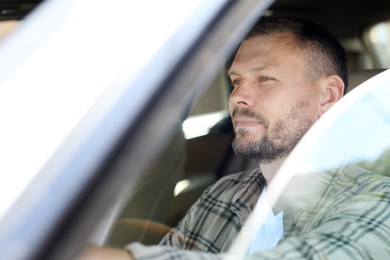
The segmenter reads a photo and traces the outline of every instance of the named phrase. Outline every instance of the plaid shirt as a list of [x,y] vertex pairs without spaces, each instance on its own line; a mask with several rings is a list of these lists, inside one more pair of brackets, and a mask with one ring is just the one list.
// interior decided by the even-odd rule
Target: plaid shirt
[[[330,173],[296,177],[289,187],[284,196],[276,206],[282,208],[284,212],[284,234],[278,246],[273,249],[255,254],[247,258],[262,259],[390,259],[390,178],[369,172],[356,166],[349,166],[340,170],[336,174]],[[262,175],[257,171],[241,173],[225,177],[208,189],[189,211],[178,227],[172,230],[162,241],[160,246],[144,246],[137,243],[130,244],[127,249],[131,250],[136,259],[222,259],[232,243],[254,207],[261,191],[266,182]]]

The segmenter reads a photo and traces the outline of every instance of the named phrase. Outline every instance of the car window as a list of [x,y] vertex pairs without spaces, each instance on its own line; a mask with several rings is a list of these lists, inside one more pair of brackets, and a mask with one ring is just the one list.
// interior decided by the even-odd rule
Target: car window
[[[200,177],[200,188],[191,189],[175,204],[188,206],[193,202],[182,202],[189,198],[193,201],[196,197],[190,190],[198,194],[212,181],[219,162],[206,165],[186,162],[188,140],[195,139],[184,136],[183,123],[189,114],[195,115],[223,111],[226,103],[225,96],[212,108],[209,101],[196,107],[199,97],[211,95],[206,90],[221,71],[238,43],[271,1],[250,2],[232,1],[155,1],[152,10],[147,3],[118,0],[111,4],[116,8],[108,18],[106,1],[44,1],[37,11],[30,14],[1,45],[0,88],[2,130],[1,141],[2,168],[4,172],[18,172],[18,175],[2,176],[2,190],[7,190],[0,209],[1,225],[0,244],[4,258],[71,259],[88,241],[110,244],[111,229],[122,217],[139,221],[132,222],[134,227],[142,226],[147,221],[167,225],[160,220],[175,194],[185,194],[179,183],[185,184],[188,178],[183,178],[183,169],[191,168]],[[172,223],[176,223],[185,209],[172,216]],[[137,234],[135,241],[142,241],[143,228]],[[216,93],[226,90],[220,85]],[[229,137],[221,136],[225,145]],[[27,227],[29,232],[20,232]]]
[[[305,231],[309,239],[314,239],[315,232],[325,231],[334,234],[327,239],[342,239],[345,235],[344,231],[357,232],[364,232],[360,225],[361,218],[373,218],[378,211],[383,212],[382,206],[379,202],[374,205],[366,203],[370,200],[382,201],[380,197],[384,195],[383,191],[388,192],[381,185],[387,182],[390,175],[390,140],[388,136],[390,129],[389,117],[390,113],[390,106],[388,100],[390,93],[390,69],[365,82],[349,93],[337,104],[328,111],[308,132],[282,166],[276,176],[267,189],[267,197],[276,212],[282,211],[291,218],[284,222],[285,228],[293,230],[287,237],[283,237],[282,241],[290,241],[295,244],[300,238],[305,239]],[[266,213],[260,213],[248,221],[249,227],[242,232],[231,249],[232,253],[245,255],[257,230],[265,223],[267,217]],[[379,222],[386,221],[379,213],[375,220]],[[340,219],[345,226],[340,226],[332,223]],[[324,247],[322,250],[325,255],[331,249]],[[356,252],[351,251],[348,255],[353,256]],[[285,242],[283,246],[289,246],[289,242]],[[295,235],[300,237],[294,242]],[[262,202],[260,207],[266,207]],[[351,237],[355,235],[348,233]],[[291,228],[293,222],[295,226]],[[375,255],[375,250],[371,253]]]
[[[0,154],[3,159],[0,165],[5,173],[1,179],[2,201],[0,205],[0,249],[5,259],[70,259],[88,243],[118,247],[136,241],[150,245],[158,243],[162,236],[178,223],[190,207],[209,186],[222,177],[240,171],[259,167],[256,162],[236,156],[231,149],[232,127],[226,108],[230,88],[226,76],[226,64],[234,51],[249,29],[273,1],[173,1],[155,1],[152,9],[146,3],[119,0],[108,2],[88,0],[74,1],[46,0],[38,11],[34,12],[14,28],[15,34],[6,29],[0,51],[0,117],[2,124]],[[388,94],[383,92],[377,97],[367,92],[370,87],[358,87],[357,92],[368,94],[352,94],[347,110],[341,104],[323,127],[317,127],[313,138],[303,144],[280,174],[279,188],[270,188],[272,202],[277,204],[281,198],[307,196],[305,192],[292,195],[297,189],[304,191],[311,180],[300,181],[300,176],[317,176],[324,171],[335,172],[341,165],[345,168],[351,164],[375,172],[388,172],[388,144],[380,126],[388,113],[382,101]],[[373,63],[354,33],[347,25],[341,32],[337,19],[330,19],[327,12],[317,19],[339,34],[351,58],[351,70],[371,68]],[[276,1],[265,14],[289,15],[313,18],[313,14],[340,4],[335,1],[324,1],[319,5],[310,4],[306,9],[307,1]],[[236,240],[245,244],[232,247],[232,252],[244,252],[250,239],[244,231],[244,237]],[[388,81],[388,76],[382,76],[372,85],[381,85]],[[372,121],[362,127],[362,115],[367,113]],[[341,8],[333,11],[342,16],[345,9]],[[334,134],[332,126],[344,129]],[[311,149],[317,143],[321,150]],[[162,12],[170,4],[175,7]],[[166,31],[159,30],[164,23]],[[379,137],[371,144],[373,136]]]

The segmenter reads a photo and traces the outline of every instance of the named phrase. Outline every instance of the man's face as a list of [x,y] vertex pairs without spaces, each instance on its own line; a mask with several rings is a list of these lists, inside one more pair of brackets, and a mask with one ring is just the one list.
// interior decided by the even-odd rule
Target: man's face
[[259,162],[271,162],[276,159],[284,158],[289,153],[318,117],[319,93],[316,83],[310,82],[305,76],[305,68],[303,58],[296,49],[293,36],[286,33],[280,33],[269,35],[259,36],[243,41],[228,73],[234,86],[229,103],[229,109],[232,119],[236,137],[233,143],[233,148],[238,154],[259,160]]

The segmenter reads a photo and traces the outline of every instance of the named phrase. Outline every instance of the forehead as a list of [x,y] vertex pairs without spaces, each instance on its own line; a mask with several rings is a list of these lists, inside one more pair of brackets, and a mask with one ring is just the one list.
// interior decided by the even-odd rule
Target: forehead
[[297,47],[295,39],[293,35],[289,33],[274,33],[274,34],[255,36],[250,38],[243,41],[238,50],[232,65],[230,69],[229,68],[229,73],[235,70],[236,67],[245,65],[246,66],[265,66],[271,64],[265,64],[274,61],[280,61],[295,58],[293,59],[297,59]]
[[284,32],[286,33],[276,33],[254,36],[250,38],[243,41],[239,49],[239,52],[243,53],[247,52],[251,50],[256,50],[260,51],[264,49],[271,48],[275,48],[288,49],[293,50],[296,45],[296,40],[294,35],[290,33]]

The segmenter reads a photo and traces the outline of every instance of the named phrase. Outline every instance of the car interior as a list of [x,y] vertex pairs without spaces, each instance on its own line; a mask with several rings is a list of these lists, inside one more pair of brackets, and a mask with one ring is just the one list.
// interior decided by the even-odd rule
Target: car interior
[[[257,162],[236,156],[231,147],[233,136],[232,127],[227,110],[227,105],[231,86],[226,73],[227,61],[226,66],[220,69],[213,82],[201,96],[195,101],[182,125],[177,127],[177,132],[156,161],[152,162],[137,185],[137,189],[129,193],[123,192],[120,200],[107,209],[107,213],[90,236],[89,243],[112,246],[120,248],[133,241],[137,241],[147,244],[157,244],[170,228],[176,225],[204,190],[220,178],[229,174],[258,167]],[[376,0],[369,1],[339,0],[277,0],[265,11],[264,16],[286,16],[307,18],[315,21],[334,34],[346,49],[349,63],[349,84],[347,92],[351,91],[358,85],[388,68],[389,64],[382,61],[384,52],[379,48],[387,48],[387,61],[390,60],[390,1]],[[18,0],[14,1],[0,0],[0,36],[3,40],[15,30],[25,17],[42,3],[42,0]],[[376,31],[378,26],[387,27],[386,35],[381,35]]]

